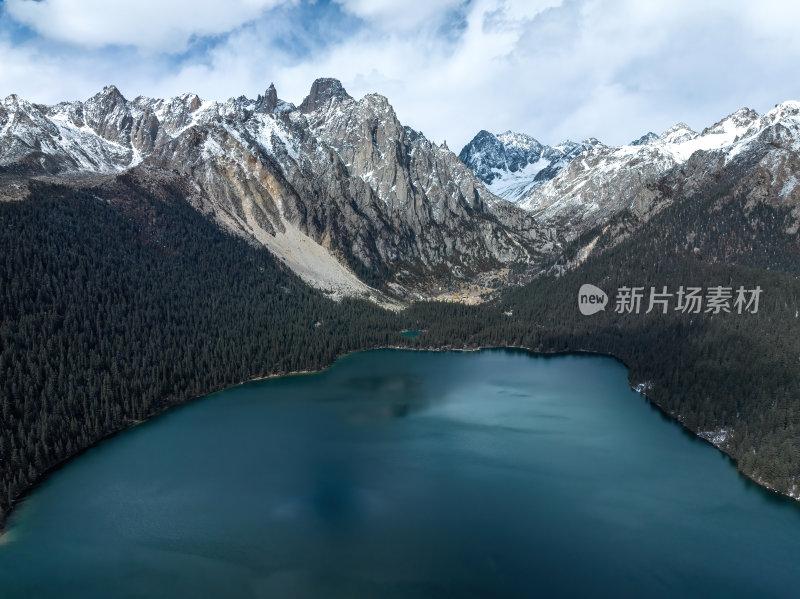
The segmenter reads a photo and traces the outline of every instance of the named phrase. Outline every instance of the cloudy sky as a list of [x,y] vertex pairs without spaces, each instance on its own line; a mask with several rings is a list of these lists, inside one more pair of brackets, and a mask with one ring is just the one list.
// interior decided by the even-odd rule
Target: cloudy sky
[[457,151],[480,129],[523,131],[546,143],[593,136],[612,144],[625,143],[650,130],[659,132],[681,120],[699,130],[744,105],[762,112],[787,99],[800,99],[800,34],[800,2],[769,0],[402,0],[135,0],[0,0],[0,98],[14,92],[37,103],[86,98],[112,82],[129,98],[141,95],[164,97],[191,90],[210,100],[242,95],[254,97],[274,81],[280,98],[299,103],[317,76],[339,77],[353,97],[376,91],[389,97],[402,121]]

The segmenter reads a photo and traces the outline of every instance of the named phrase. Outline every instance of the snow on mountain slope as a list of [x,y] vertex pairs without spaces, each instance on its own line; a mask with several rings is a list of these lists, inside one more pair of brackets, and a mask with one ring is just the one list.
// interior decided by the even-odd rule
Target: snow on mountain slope
[[[656,180],[670,170],[686,164],[694,155],[706,157],[709,162],[726,164],[740,156],[750,154],[754,151],[777,151],[775,143],[768,147],[763,144],[778,138],[795,151],[800,147],[800,103],[786,102],[762,116],[752,110],[743,108],[698,133],[684,123],[679,123],[658,136],[648,134],[630,145],[615,147],[597,145],[576,156],[570,164],[549,181],[527,192],[517,205],[530,211],[541,221],[552,225],[569,222],[577,232],[595,225],[624,209],[640,214],[648,211],[659,192],[653,187]],[[785,184],[793,188],[791,179],[787,177]]]
[[9,182],[7,197],[20,197],[20,180],[39,175],[75,178],[133,172],[157,182],[162,173],[176,174],[193,191],[188,201],[230,231],[265,246],[311,284],[336,297],[351,295],[381,299],[363,280],[378,280],[413,297],[430,292],[435,272],[448,272],[454,280],[471,280],[522,262],[534,267],[577,236],[625,210],[644,218],[679,192],[685,196],[701,191],[725,169],[748,199],[792,205],[800,225],[800,102],[785,102],[764,115],[743,108],[698,133],[682,122],[659,135],[649,133],[628,145],[613,148],[593,139],[550,147],[525,134],[479,132],[458,157],[444,144],[436,144],[400,122],[387,99],[375,93],[354,100],[336,79],[318,79],[299,107],[279,99],[273,85],[255,99],[240,97],[217,103],[188,93],[169,99],[136,98],[130,102],[112,85],[87,100],[43,107],[10,95],[0,103],[0,177]]
[[595,142],[591,139],[580,145],[570,141],[552,147],[544,145],[529,135],[509,131],[494,135],[482,129],[462,150],[459,157],[494,194],[512,202],[517,202],[529,192],[553,177],[577,155]]
[[0,110],[0,166],[9,165],[29,157],[37,161],[45,171],[66,170],[73,171],[86,170],[101,173],[119,171],[119,165],[129,162],[132,156],[131,149],[98,136],[96,132],[82,121],[76,122],[65,106],[60,106],[49,115],[39,107],[19,98],[14,94],[3,100]]
[[552,164],[545,158],[540,158],[534,162],[528,164],[514,172],[497,169],[493,169],[493,174],[496,175],[492,182],[487,185],[488,189],[496,195],[512,202],[516,202],[538,183],[540,184],[544,181],[537,182],[536,177],[546,168]]
[[415,295],[430,271],[444,267],[456,277],[470,277],[508,263],[527,260],[534,246],[554,243],[554,235],[540,233],[529,213],[504,206],[444,144],[438,145],[400,123],[386,97],[374,94],[353,100],[336,79],[318,79],[300,107],[279,100],[273,85],[254,100],[242,96],[224,102],[204,101],[193,93],[166,99],[139,97],[129,101],[112,85],[85,101],[65,102],[52,106],[34,105],[11,95],[0,106],[0,175],[78,178],[137,171],[158,181],[159,173],[177,173],[197,191],[189,201],[228,230],[264,245],[311,284],[333,295],[380,296],[355,275],[390,277],[393,286]]

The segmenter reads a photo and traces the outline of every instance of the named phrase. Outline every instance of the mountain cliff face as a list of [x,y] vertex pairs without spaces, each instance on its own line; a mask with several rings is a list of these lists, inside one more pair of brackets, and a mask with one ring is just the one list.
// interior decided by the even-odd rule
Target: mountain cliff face
[[447,272],[452,279],[468,279],[516,262],[528,262],[539,252],[558,243],[551,233],[538,227],[534,218],[491,194],[455,154],[400,123],[387,99],[374,93],[355,101],[335,79],[318,79],[299,108],[278,99],[274,85],[255,100],[240,97],[223,102],[208,102],[191,93],[166,100],[138,97],[128,102],[113,85],[86,101],[40,107],[10,95],[0,107],[0,171],[10,175],[84,178],[133,170],[138,177],[157,180],[175,172],[191,184],[190,203],[231,231],[269,248],[307,281],[336,295],[379,296],[365,282],[388,281],[389,288],[402,295],[425,293],[435,272]]
[[570,141],[551,147],[542,144],[532,137],[525,134],[508,131],[500,134],[492,134],[482,129],[460,152],[459,157],[494,194],[512,202],[518,202],[534,189],[557,175],[575,156],[598,143],[596,139],[590,139],[580,144]]

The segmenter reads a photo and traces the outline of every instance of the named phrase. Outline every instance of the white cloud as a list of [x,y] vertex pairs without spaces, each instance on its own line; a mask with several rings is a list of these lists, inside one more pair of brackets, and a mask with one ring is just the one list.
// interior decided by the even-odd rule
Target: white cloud
[[281,0],[227,0],[220,2],[191,0],[6,0],[6,10],[11,17],[49,39],[83,46],[132,45],[142,50],[178,52],[185,49],[193,36],[204,36],[224,34],[243,24],[258,18],[267,10],[285,2]]
[[[313,12],[314,4],[304,4],[301,11],[280,10],[258,17],[267,3],[233,4],[231,20],[209,25],[205,17],[183,24],[183,11],[171,7],[158,18],[164,20],[151,42],[135,41],[144,49],[164,46],[163,32],[178,27],[182,43],[205,29],[234,29],[204,52],[181,59],[177,66],[153,53],[133,53],[124,61],[100,51],[54,52],[39,38],[20,44],[0,43],[0,95],[14,91],[38,101],[90,96],[105,83],[115,82],[127,95],[171,95],[192,90],[207,98],[223,99],[240,94],[255,96],[274,80],[281,98],[299,103],[317,76],[339,77],[354,97],[376,91],[389,97],[401,120],[439,142],[445,139],[456,151],[480,129],[525,131],[548,143],[594,136],[608,143],[625,143],[650,130],[660,132],[681,119],[699,130],[744,105],[763,111],[784,99],[800,99],[800,82],[792,76],[800,59],[800,40],[794,25],[800,17],[800,5],[765,0],[756,4],[745,0],[568,0],[516,1],[488,0],[398,3],[339,0],[341,10],[362,20],[355,30],[336,30],[353,22],[322,15],[314,22],[296,22],[297,14]],[[60,39],[78,39],[80,28],[64,21]],[[441,29],[458,22],[454,35],[443,35]],[[136,5],[154,23],[153,10]],[[296,51],[286,39],[300,43],[302,51]],[[68,0],[43,0],[52,7]],[[114,19],[124,20],[127,13],[113,12]],[[143,16],[129,20],[142,28]],[[129,31],[122,39],[135,39]]]
[[0,98],[12,93],[34,102],[53,103],[61,100],[86,98],[88,89],[96,91],[102,87],[102,83],[108,73],[95,61],[72,57],[66,60],[64,56],[43,52],[29,46],[17,46],[4,39],[0,39]]
[[652,129],[660,131],[683,119],[699,130],[745,104],[763,111],[777,102],[800,95],[800,84],[788,77],[800,57],[800,44],[790,25],[799,9],[774,2],[756,20],[752,2],[683,0],[643,3],[636,0],[576,1],[560,3],[492,2],[488,0],[471,4],[465,31],[454,46],[426,35],[419,37],[383,36],[379,43],[368,33],[351,39],[314,60],[288,69],[310,80],[313,72],[335,73],[359,94],[373,89],[388,94],[402,118],[437,140],[445,138],[457,149],[482,127],[495,131],[510,129],[526,131],[549,143],[595,136],[608,143],[624,143]]

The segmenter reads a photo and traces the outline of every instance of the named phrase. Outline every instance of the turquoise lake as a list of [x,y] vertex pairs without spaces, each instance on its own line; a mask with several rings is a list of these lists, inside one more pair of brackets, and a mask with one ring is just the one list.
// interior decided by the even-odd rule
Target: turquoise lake
[[0,597],[262,597],[266,598],[591,597],[800,597],[800,505],[759,488],[739,475],[731,462],[710,445],[689,435],[628,387],[626,368],[614,359],[594,356],[538,357],[512,349],[446,353],[381,350],[348,355],[325,372],[250,383],[202,398],[100,444],[47,478],[12,515],[0,545]]

